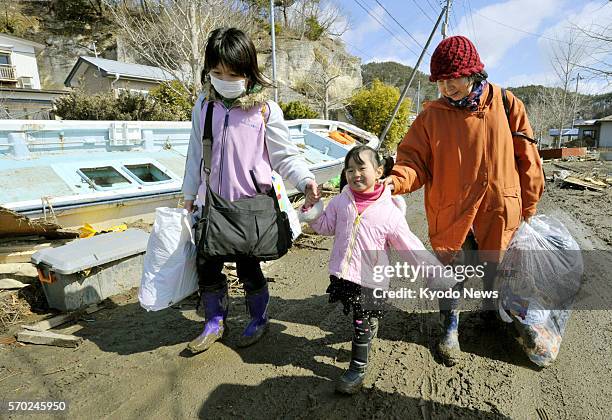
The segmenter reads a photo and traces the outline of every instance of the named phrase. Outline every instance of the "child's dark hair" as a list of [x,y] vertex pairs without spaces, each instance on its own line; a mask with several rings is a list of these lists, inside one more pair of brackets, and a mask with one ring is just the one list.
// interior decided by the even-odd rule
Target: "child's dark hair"
[[256,49],[252,41],[242,30],[235,28],[228,28],[222,27],[214,30],[210,33],[205,50],[205,54],[204,67],[201,74],[202,83],[204,83],[209,72],[219,64],[247,78],[251,88],[254,83],[266,87],[270,86],[270,84],[261,73],[258,66]]
[[390,173],[394,165],[394,161],[392,156],[382,156],[374,149],[366,145],[361,145],[353,148],[348,152],[345,158],[344,167],[341,174],[340,183],[340,189],[342,190],[347,183],[345,172],[348,167],[350,161],[352,160],[358,164],[363,164],[364,162],[360,154],[365,151],[369,156],[371,161],[375,168],[382,166],[384,166],[382,178],[387,177]]

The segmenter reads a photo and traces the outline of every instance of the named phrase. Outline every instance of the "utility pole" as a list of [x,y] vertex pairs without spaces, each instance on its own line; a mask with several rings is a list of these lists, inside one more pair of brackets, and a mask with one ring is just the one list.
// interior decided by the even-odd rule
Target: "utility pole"
[[403,90],[389,120],[386,125],[379,138],[379,143],[377,148],[379,148],[382,144],[403,101],[420,65],[423,58],[440,23],[444,14],[446,13],[446,7],[444,7],[438,18],[420,55],[417,62],[412,70],[410,77]]
[[578,84],[581,77],[579,73],[577,73],[576,82],[575,93],[574,104],[572,114],[572,126],[571,124],[572,130],[574,127],[574,122],[576,113],[578,94]]
[[441,30],[443,39],[446,39],[447,37],[448,24],[450,11],[451,10],[452,0],[446,0],[445,15],[444,24],[443,22],[442,28]]
[[274,88],[274,98],[275,102],[278,102],[278,90],[276,72],[276,55],[275,51],[276,47],[275,38],[275,29],[274,6],[274,0],[270,0],[270,20],[271,32],[272,54],[272,76]]

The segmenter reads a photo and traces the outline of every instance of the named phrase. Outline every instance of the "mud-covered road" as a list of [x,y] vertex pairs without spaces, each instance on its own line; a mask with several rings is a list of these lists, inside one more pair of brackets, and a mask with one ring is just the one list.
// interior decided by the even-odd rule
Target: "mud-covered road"
[[[451,368],[443,366],[432,353],[437,337],[437,313],[389,312],[382,321],[364,390],[353,398],[334,395],[334,379],[347,367],[350,354],[350,323],[339,307],[328,304],[325,292],[328,281],[327,264],[331,240],[320,238],[313,247],[295,249],[266,270],[271,280],[271,328],[264,340],[251,348],[239,349],[234,345],[246,320],[244,301],[240,296],[232,298],[229,338],[205,353],[192,357],[183,350],[187,342],[200,332],[202,322],[189,303],[157,313],[147,313],[140,308],[134,293],[112,299],[107,308],[63,330],[86,339],[79,349],[26,345],[0,346],[0,399],[67,400],[69,407],[68,418],[304,418],[393,418],[412,419],[483,418],[547,419],[605,419],[612,413],[612,311],[574,311],[555,365],[541,370],[532,365],[511,336],[501,330],[486,330],[476,313],[462,313],[460,325],[460,340],[464,355],[462,362]],[[568,199],[562,191],[550,189],[541,203],[540,212],[556,216],[566,224],[583,248],[609,249],[610,211],[601,214],[600,222],[581,223],[576,201],[592,208],[592,197],[587,193],[570,191],[588,200]],[[407,197],[409,225],[420,238],[427,239],[422,192]],[[571,210],[564,206],[564,200],[572,202]],[[609,194],[596,200],[609,200]]]

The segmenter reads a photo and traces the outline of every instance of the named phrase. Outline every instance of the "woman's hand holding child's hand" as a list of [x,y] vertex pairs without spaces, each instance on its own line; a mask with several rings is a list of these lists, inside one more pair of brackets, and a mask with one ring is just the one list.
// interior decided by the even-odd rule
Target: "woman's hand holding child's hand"
[[316,181],[312,180],[306,185],[304,193],[305,193],[305,202],[304,206],[306,209],[311,207],[320,200],[321,197],[318,188]]

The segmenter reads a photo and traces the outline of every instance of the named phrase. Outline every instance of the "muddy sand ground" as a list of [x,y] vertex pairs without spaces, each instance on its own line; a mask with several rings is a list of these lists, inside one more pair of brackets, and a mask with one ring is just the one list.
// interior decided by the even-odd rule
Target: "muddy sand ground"
[[[266,269],[270,279],[272,328],[262,342],[243,350],[234,345],[247,319],[243,297],[232,297],[229,325],[233,327],[225,343],[217,343],[207,352],[193,357],[184,350],[186,343],[200,332],[202,324],[191,302],[157,313],[146,313],[139,305],[134,291],[108,301],[106,308],[63,330],[86,339],[78,349],[16,344],[0,346],[0,399],[65,400],[69,405],[68,418],[310,418],[391,418],[414,419],[478,418],[551,419],[605,419],[612,413],[612,311],[573,311],[557,362],[546,370],[534,367],[506,331],[486,329],[475,312],[461,314],[460,340],[464,355],[462,362],[452,368],[444,367],[433,353],[437,334],[437,313],[392,311],[382,320],[364,390],[353,398],[334,394],[334,381],[348,365],[350,354],[350,321],[337,306],[328,304],[324,292],[328,283],[327,264],[331,240],[317,237],[313,247],[296,249]],[[584,249],[610,249],[611,200],[609,190],[604,195],[549,187],[541,203],[539,211],[562,219]],[[408,222],[418,237],[427,240],[422,191],[408,196]]]

